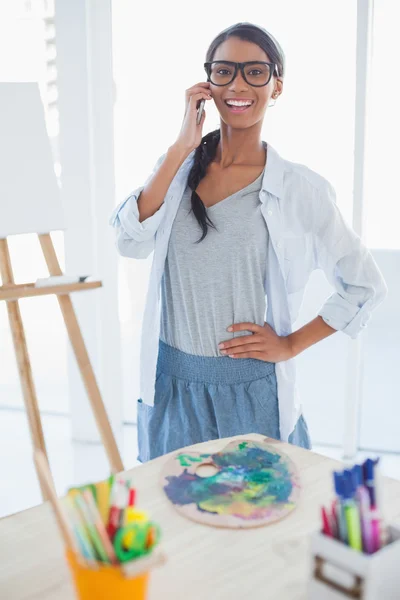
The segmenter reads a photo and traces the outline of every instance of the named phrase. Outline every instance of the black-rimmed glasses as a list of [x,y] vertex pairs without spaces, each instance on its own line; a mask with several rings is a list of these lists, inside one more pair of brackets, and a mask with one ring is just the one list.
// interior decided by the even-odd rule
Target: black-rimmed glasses
[[230,84],[235,78],[240,68],[244,80],[250,85],[256,87],[261,87],[268,84],[273,74],[278,75],[277,66],[275,63],[252,61],[240,63],[229,61],[220,61],[205,62],[204,67],[208,77],[208,81],[217,86],[222,86]]

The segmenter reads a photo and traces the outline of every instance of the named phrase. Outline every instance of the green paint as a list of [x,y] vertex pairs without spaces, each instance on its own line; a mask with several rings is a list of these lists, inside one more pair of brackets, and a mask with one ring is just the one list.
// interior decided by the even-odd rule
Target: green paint
[[194,456],[186,454],[179,454],[177,457],[181,467],[190,467],[192,463],[204,462],[203,461],[204,458],[209,456],[208,454],[204,455],[205,454],[202,455]]

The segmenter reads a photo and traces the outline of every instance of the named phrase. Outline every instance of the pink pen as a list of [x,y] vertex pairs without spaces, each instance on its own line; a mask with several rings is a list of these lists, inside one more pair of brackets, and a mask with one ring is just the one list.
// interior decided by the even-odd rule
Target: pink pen
[[321,507],[322,525],[322,530],[324,534],[330,537],[333,537],[333,535],[330,520],[329,522],[328,511],[323,507]]
[[372,552],[375,552],[379,550],[381,546],[380,537],[380,521],[377,509],[372,507],[370,513],[371,514],[371,518],[372,540]]

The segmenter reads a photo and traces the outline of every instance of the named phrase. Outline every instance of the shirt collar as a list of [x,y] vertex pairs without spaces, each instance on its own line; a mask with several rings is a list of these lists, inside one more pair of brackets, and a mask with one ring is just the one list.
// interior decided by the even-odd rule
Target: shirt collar
[[[262,182],[262,189],[270,193],[279,198],[282,198],[283,194],[284,161],[278,153],[269,143],[263,142],[267,149],[267,153],[265,170]],[[263,194],[263,196],[262,203],[265,199]]]

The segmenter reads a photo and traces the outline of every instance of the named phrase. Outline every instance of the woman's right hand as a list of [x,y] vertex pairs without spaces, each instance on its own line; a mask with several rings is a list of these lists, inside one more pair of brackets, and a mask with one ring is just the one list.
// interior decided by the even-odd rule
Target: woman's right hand
[[203,125],[205,120],[205,108],[199,124],[196,124],[197,116],[197,109],[199,104],[202,99],[209,100],[213,99],[210,93],[210,82],[201,82],[186,90],[185,95],[185,112],[181,130],[175,144],[189,152],[198,147],[201,142]]

